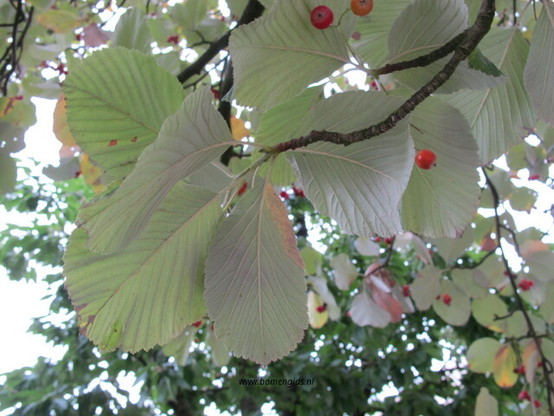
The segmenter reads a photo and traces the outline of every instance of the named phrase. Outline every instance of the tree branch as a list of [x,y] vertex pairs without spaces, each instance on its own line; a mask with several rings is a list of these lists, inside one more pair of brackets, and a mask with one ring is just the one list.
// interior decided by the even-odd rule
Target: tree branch
[[[180,82],[183,83],[193,76],[201,73],[204,68],[219,52],[227,47],[232,30],[232,29],[211,44],[207,50],[193,63],[176,76]],[[265,9],[263,5],[257,0],[249,0],[245,8],[241,17],[238,22],[236,27],[249,23],[261,15]]]
[[299,137],[266,149],[270,153],[278,153],[307,146],[313,143],[324,141],[347,146],[382,134],[390,130],[394,127],[428,97],[446,82],[452,75],[460,63],[470,55],[490,29],[495,13],[495,0],[483,0],[477,18],[471,27],[466,30],[454,50],[454,54],[442,69],[426,84],[384,120],[365,129],[345,134],[323,131],[313,131],[307,135]]
[[[526,307],[517,289],[516,278],[510,267],[501,243],[503,225],[501,224],[500,217],[498,213],[498,207],[500,203],[500,198],[496,188],[483,168],[483,172],[488,186],[491,191],[493,199],[497,242],[500,249],[501,257],[511,285],[518,308],[523,314],[527,326],[529,337],[532,338],[543,364],[543,372],[547,393],[547,401],[550,414],[554,415],[554,385],[550,377],[554,372],[553,364],[548,360],[540,343],[541,336],[537,333]],[[511,237],[515,239],[514,235]]]

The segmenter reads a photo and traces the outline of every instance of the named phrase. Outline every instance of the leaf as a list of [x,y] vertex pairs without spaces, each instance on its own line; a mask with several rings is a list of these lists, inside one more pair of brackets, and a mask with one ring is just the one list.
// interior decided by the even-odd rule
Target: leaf
[[364,291],[354,296],[350,311],[350,315],[354,323],[360,326],[370,326],[380,328],[386,327],[390,321],[390,316],[388,312],[381,308],[374,302],[366,291]]
[[447,294],[451,297],[451,303],[446,304],[443,297],[434,300],[433,307],[436,313],[447,323],[454,326],[461,326],[466,324],[471,314],[470,301],[469,296],[459,289],[455,284],[448,280],[441,281],[441,293],[443,296]]
[[140,9],[136,7],[130,7],[126,11],[119,20],[114,30],[112,42],[112,47],[119,46],[131,49],[135,49],[148,54],[151,50],[151,46],[152,38],[147,19],[145,13]]
[[477,322],[491,330],[499,332],[505,332],[506,323],[505,320],[496,318],[507,316],[508,310],[506,305],[499,296],[490,293],[488,296],[472,301],[472,312],[473,316]]
[[[330,27],[325,30],[318,30],[310,24],[310,13],[314,3],[309,0],[282,0],[275,3],[262,17],[247,25],[242,26],[233,31],[230,39],[229,48],[233,61],[235,82],[234,95],[240,104],[263,109],[267,109],[293,98],[304,90],[308,85],[324,78],[349,61],[349,57],[346,40],[340,27]],[[335,12],[337,19],[341,12],[336,5],[329,5]]]
[[13,190],[17,182],[17,171],[16,164],[15,160],[8,155],[9,154],[0,153],[0,195],[3,195]]
[[322,91],[321,87],[311,87],[302,92],[301,94],[290,100],[274,107],[265,112],[261,116],[260,123],[255,135],[256,141],[263,145],[270,146],[275,145],[293,138],[299,135],[297,133],[310,109],[321,99]]
[[503,74],[496,66],[496,65],[489,60],[481,51],[478,47],[469,55],[468,60],[469,68],[477,70],[489,75],[496,77],[502,76]]
[[543,10],[535,26],[525,69],[524,76],[524,80],[531,103],[538,116],[543,120],[551,125],[554,125],[554,4],[548,0],[543,3]]
[[229,350],[225,346],[215,335],[214,331],[211,327],[207,330],[206,343],[210,348],[210,354],[212,358],[214,365],[218,367],[227,365],[231,357]]
[[[416,0],[406,7],[392,25],[388,40],[389,55],[387,59],[388,63],[407,61],[427,54],[442,46],[467,28],[468,14],[467,7],[463,0],[454,0],[438,2],[434,0]],[[489,88],[506,81],[504,77],[496,77],[471,69],[465,60],[458,67],[455,72],[445,84],[438,89],[438,93],[451,93],[464,88],[475,89]],[[394,77],[404,84],[415,90],[419,89],[428,82],[441,70],[451,57],[451,55],[423,67],[418,67],[394,73]]]
[[190,352],[190,348],[197,332],[196,328],[193,326],[187,326],[183,332],[167,344],[163,346],[163,353],[168,356],[173,356],[177,364],[181,366],[185,366]]
[[37,15],[36,20],[39,24],[56,33],[60,34],[69,32],[80,24],[80,20],[78,16],[74,13],[69,11],[63,10],[59,10],[51,9]]
[[410,292],[418,310],[423,311],[429,309],[435,299],[440,293],[440,281],[442,273],[440,270],[431,265],[428,265],[420,271],[414,281],[410,286]]
[[163,200],[166,195],[177,182],[211,163],[230,145],[236,144],[224,120],[212,105],[210,91],[205,87],[187,97],[178,111],[164,122],[158,138],[149,148],[145,150],[132,173],[125,180],[117,191],[107,198],[98,200],[81,209],[79,220],[89,233],[88,246],[94,251],[109,253],[124,248],[140,233],[157,207]]
[[308,279],[314,290],[320,296],[322,300],[326,305],[327,310],[329,314],[329,318],[333,320],[338,320],[341,314],[341,310],[338,306],[334,297],[327,285],[327,281],[325,278],[317,276],[309,276]]
[[483,52],[509,79],[507,83],[484,91],[461,91],[451,97],[447,100],[460,110],[468,120],[478,144],[481,163],[485,164],[504,153],[512,146],[519,143],[521,138],[527,136],[527,129],[534,127],[534,114],[529,102],[529,98],[523,84],[523,64],[526,60],[528,51],[528,43],[517,29],[493,29],[483,40],[480,45]]
[[[329,313],[320,295],[315,292],[311,290],[308,293],[308,312],[309,324],[312,328],[316,329],[321,328],[325,325],[329,317]],[[320,312],[317,308],[325,308]]]
[[[165,201],[152,216],[143,234],[123,251],[109,255],[96,254],[86,248],[86,232],[80,227],[73,232],[64,259],[67,290],[78,314],[81,331],[104,350],[111,350],[121,346],[124,350],[133,352],[168,343],[182,332],[186,327],[204,316],[203,285],[204,260],[221,216],[220,198],[215,193],[180,182],[170,193]],[[121,326],[119,338],[112,342],[110,332],[115,323]]]
[[[554,324],[554,302],[546,301],[541,305],[540,309],[540,313],[544,320],[550,324]],[[545,299],[554,299],[554,282],[550,282],[547,286],[545,297]]]
[[505,388],[509,388],[516,384],[518,377],[514,370],[517,368],[517,362],[516,353],[510,344],[506,344],[499,349],[495,357],[493,364],[493,377],[498,386]]
[[467,353],[468,366],[471,371],[478,373],[488,373],[493,371],[494,367],[494,360],[502,344],[495,338],[486,337],[484,338],[480,338],[474,341],[469,347]]
[[330,265],[333,269],[333,274],[335,281],[337,287],[342,290],[348,290],[353,282],[357,277],[358,273],[347,254],[341,253],[330,260]]
[[439,254],[447,263],[455,260],[459,257],[462,256],[466,249],[468,247],[474,242],[474,232],[471,227],[467,227],[461,236],[454,238],[443,237],[434,239],[433,242],[436,246]]
[[402,220],[405,228],[429,237],[446,237],[455,238],[460,236],[473,216],[479,204],[480,192],[478,171],[479,161],[477,144],[463,115],[455,108],[436,98],[430,97],[415,110],[411,124],[411,132],[416,150],[430,149],[437,155],[437,165],[426,171],[415,166],[402,200]]
[[63,145],[68,147],[77,146],[75,139],[71,133],[67,122],[66,105],[66,100],[64,95],[62,94],[56,103],[53,116],[53,131],[56,137]]
[[[346,147],[329,143],[317,143],[287,153],[287,157],[292,161],[303,188],[316,209],[323,214],[332,217],[346,233],[362,236],[369,236],[373,235],[390,236],[401,230],[399,207],[400,201],[407,182],[413,159],[413,148],[408,134],[406,122],[402,122],[393,129],[370,140],[357,143]],[[336,95],[315,105],[310,118],[306,122],[303,131],[322,130],[344,133],[360,130],[383,119],[398,106],[402,103],[402,99],[371,92],[352,92]]]
[[400,14],[404,8],[410,4],[411,0],[395,0],[375,3],[374,8],[370,15],[366,18],[359,19],[355,29],[360,35],[359,41],[351,41],[356,53],[363,61],[368,63],[371,67],[375,68],[383,62],[388,54],[388,37],[392,24]]
[[360,237],[355,240],[354,245],[357,251],[361,254],[367,256],[378,256],[380,253],[380,248],[379,244],[378,244],[366,237]]
[[270,184],[258,179],[250,191],[242,196],[228,218],[224,221],[218,230],[206,260],[205,297],[210,318],[215,322],[215,335],[236,355],[265,365],[284,356],[295,348],[308,324],[306,289],[302,260],[296,247],[296,240],[284,206]]
[[184,97],[181,86],[175,77],[158,66],[154,58],[135,51],[119,48],[110,48],[98,51],[71,70],[64,83],[64,92],[67,102],[67,117],[70,129],[78,145],[103,169],[114,179],[121,179],[129,174],[142,151],[155,140],[165,119],[177,111]]
[[475,409],[475,416],[498,416],[498,403],[496,399],[490,394],[488,389],[482,386],[477,397]]
[[551,270],[554,270],[554,253],[550,251],[541,250],[539,251],[526,252],[524,255],[522,252],[522,256],[524,259],[526,264],[529,268],[531,274],[541,281],[547,283],[554,281],[554,277]]

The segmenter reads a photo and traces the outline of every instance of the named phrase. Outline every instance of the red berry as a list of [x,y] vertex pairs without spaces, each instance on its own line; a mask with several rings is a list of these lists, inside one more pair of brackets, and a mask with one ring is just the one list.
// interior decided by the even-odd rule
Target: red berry
[[381,240],[381,237],[375,237],[374,240],[376,242],[381,242],[382,238]]
[[202,324],[202,320],[200,320],[195,322],[191,325],[197,328],[201,326]]
[[326,29],[332,24],[334,17],[332,10],[329,7],[321,5],[323,6],[318,6],[313,9],[310,16],[311,22],[314,27],[318,29]]
[[327,310],[327,305],[325,304],[322,305],[317,307],[316,310],[318,313],[322,313]]
[[540,179],[540,174],[536,174],[529,176],[528,180],[536,180]]
[[523,279],[519,282],[518,286],[521,290],[526,291],[527,291],[533,287],[534,286],[534,282],[528,279]]
[[296,197],[303,198],[305,197],[304,191],[293,186],[293,191]]
[[542,406],[540,402],[541,401],[535,400],[533,402],[533,406],[536,408],[540,408]]
[[404,297],[409,297],[410,295],[410,289],[408,285],[404,285],[403,287],[402,285],[402,290]]
[[172,35],[168,37],[167,40],[168,43],[172,43],[176,45],[179,43],[179,39],[178,35]]
[[518,399],[522,401],[525,400],[531,400],[531,398],[528,392],[524,389],[518,395]]
[[240,196],[244,194],[245,193],[248,186],[247,182],[244,182],[240,188],[239,189],[237,193],[238,196]]
[[279,194],[282,199],[287,200],[289,199],[289,196],[287,192],[285,191],[281,191],[280,194]]
[[446,293],[447,294],[443,294],[442,299],[443,303],[448,306],[451,304],[452,300],[451,296],[450,295]]
[[520,365],[520,366],[514,369],[514,373],[519,374],[525,375],[525,367],[524,365]]
[[358,16],[364,16],[368,14],[372,11],[374,3],[374,1],[372,0],[351,0],[351,9],[354,14]]
[[436,161],[436,154],[432,151],[427,149],[423,149],[418,152],[415,157],[415,162],[418,167],[422,169],[427,170],[434,166]]
[[384,240],[386,244],[390,245],[391,244],[395,241],[394,240],[393,238],[385,238],[385,240]]
[[215,99],[219,99],[220,97],[220,91],[212,87],[211,89],[210,89]]

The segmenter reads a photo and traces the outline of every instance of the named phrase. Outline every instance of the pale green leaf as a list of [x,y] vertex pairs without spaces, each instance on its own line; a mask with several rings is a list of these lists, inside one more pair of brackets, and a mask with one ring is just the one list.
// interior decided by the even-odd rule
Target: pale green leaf
[[163,353],[168,356],[173,356],[177,364],[181,366],[185,366],[189,355],[191,346],[195,336],[196,336],[197,330],[194,326],[187,326],[183,332],[167,344],[163,346]]
[[[329,143],[318,143],[286,153],[295,168],[298,177],[306,194],[317,210],[334,219],[345,232],[362,236],[378,235],[392,236],[401,230],[399,207],[401,197],[407,183],[413,160],[413,146],[407,130],[408,125],[405,121],[399,123],[395,128],[377,137],[348,146],[337,145]],[[306,123],[302,131],[321,130],[346,133],[362,129],[385,118],[402,102],[401,98],[388,96],[373,92],[352,92],[336,95],[315,105],[310,118]]]
[[494,359],[502,344],[497,339],[486,337],[484,338],[480,338],[474,341],[469,347],[467,352],[468,366],[471,371],[479,373],[488,373],[493,371],[493,367]]
[[554,4],[550,1],[543,1],[543,10],[535,26],[525,69],[524,80],[533,107],[539,117],[550,125],[554,125]]
[[112,40],[112,46],[119,46],[131,49],[136,49],[147,54],[151,49],[150,45],[152,40],[145,13],[140,8],[132,7],[125,12],[118,22],[115,28]]
[[125,180],[117,191],[107,198],[98,200],[82,209],[79,219],[89,233],[88,245],[92,250],[107,253],[122,249],[136,237],[146,224],[150,216],[177,182],[209,164],[220,156],[229,145],[236,144],[224,120],[212,105],[210,89],[204,88],[187,97],[178,111],[164,122],[158,138],[141,156],[134,170]]
[[[308,316],[309,324],[312,328],[317,329],[322,328],[327,322],[329,318],[329,312],[325,306],[324,308],[325,303],[322,298],[319,294],[309,289],[307,302],[308,308]],[[323,307],[323,310],[319,309]]]
[[[349,57],[346,39],[340,27],[330,27],[324,30],[315,29],[310,23],[310,12],[316,4],[311,0],[281,0],[268,10],[262,17],[251,23],[233,30],[230,40],[229,49],[233,59],[235,81],[234,96],[240,104],[266,109],[288,100],[299,94],[310,84],[326,77],[341,66],[349,61]],[[342,11],[337,5],[329,4],[330,8],[334,9],[337,20]]]
[[121,48],[111,48],[98,51],[71,70],[64,83],[64,92],[67,102],[67,116],[69,127],[79,146],[114,179],[121,179],[130,173],[136,160],[143,150],[155,140],[165,119],[177,111],[182,102],[184,96],[181,86],[175,77],[157,65],[155,59],[138,51]]
[[316,275],[321,266],[322,256],[319,252],[312,248],[311,245],[305,245],[300,251],[304,264],[304,269],[307,275]]
[[508,316],[508,310],[506,305],[502,299],[498,296],[490,293],[488,296],[472,301],[472,314],[476,321],[481,325],[486,327],[491,330],[499,332],[505,332],[507,324],[505,319],[501,318]]
[[539,280],[546,283],[554,281],[554,276],[553,272],[554,268],[554,253],[548,249],[544,251],[534,251],[529,253],[525,253],[524,258],[527,265],[530,269],[530,273],[534,276]]
[[540,308],[540,313],[547,323],[554,324],[554,302],[550,301],[550,300],[554,299],[554,282],[552,282],[547,285],[545,299],[548,300],[543,303]]
[[474,232],[471,227],[467,227],[459,238],[451,238],[443,237],[434,239],[433,242],[436,246],[439,254],[447,263],[455,260],[459,257],[464,254],[465,250],[474,242]]
[[291,139],[300,135],[299,130],[308,112],[316,103],[322,99],[322,89],[319,87],[313,87],[307,89],[296,97],[286,102],[276,106],[263,113],[261,117],[259,126],[255,134],[256,142],[266,146],[276,145]]
[[414,165],[406,191],[402,199],[402,219],[405,228],[427,237],[457,237],[461,235],[479,205],[480,190],[477,169],[479,162],[477,145],[466,120],[458,110],[439,99],[430,97],[415,110],[411,124],[411,132],[416,150],[429,149],[437,155],[437,165],[426,171]]
[[433,303],[440,294],[441,287],[440,283],[442,274],[441,270],[438,269],[431,265],[428,265],[420,271],[414,281],[410,286],[410,292],[418,310],[423,311],[429,309]]
[[358,273],[347,254],[341,253],[334,257],[330,261],[330,265],[333,269],[333,274],[335,281],[337,287],[342,290],[348,290],[355,279],[358,275]]
[[206,343],[210,348],[210,354],[212,358],[213,362],[215,366],[223,366],[227,365],[231,357],[229,350],[225,346],[216,336],[212,328],[207,328]]
[[207,2],[204,0],[187,0],[186,2],[175,4],[170,10],[171,16],[179,25],[188,30],[196,30],[202,21],[207,16],[208,8]]
[[[395,21],[391,28],[388,41],[389,55],[386,62],[391,63],[410,60],[427,54],[439,48],[467,28],[468,13],[467,8],[463,0],[438,1],[432,0],[416,0],[406,7]],[[488,75],[481,71],[471,69],[465,60],[458,67],[456,71],[438,91],[442,93],[450,93],[464,88],[477,89],[489,88],[506,81],[503,77],[496,77]],[[412,68],[407,70],[394,73],[394,77],[402,83],[415,90],[419,89],[433,78],[444,66],[451,56],[447,56],[423,67]]]
[[355,29],[360,35],[360,39],[356,41],[351,41],[357,56],[361,57],[363,61],[375,68],[384,61],[388,53],[388,37],[392,24],[400,14],[404,8],[410,4],[411,0],[396,0],[394,1],[379,1],[374,3],[374,9],[368,16],[359,19]]
[[205,297],[210,318],[214,321],[216,335],[235,355],[265,364],[283,357],[295,348],[308,324],[306,289],[302,260],[297,250],[295,237],[284,206],[270,184],[258,178],[256,184],[240,198],[234,209],[218,230],[210,249],[206,264]]
[[509,79],[508,83],[483,91],[463,91],[452,96],[449,100],[453,105],[460,109],[468,120],[478,144],[481,163],[485,164],[504,153],[512,146],[518,143],[534,125],[534,114],[523,84],[523,71],[529,48],[528,43],[517,29],[497,29],[491,31],[483,40],[480,45],[482,51]]
[[490,394],[488,389],[482,386],[477,397],[475,408],[475,416],[498,416],[498,403],[496,399]]
[[[153,215],[143,233],[124,250],[110,255],[103,255],[91,252],[86,246],[86,231],[81,228],[76,229],[70,239],[69,246],[64,258],[65,263],[66,287],[79,317],[79,325],[83,333],[104,350],[110,350],[119,346],[130,352],[152,348],[155,344],[165,345],[183,331],[185,327],[201,318],[205,313],[203,294],[203,281],[204,263],[210,243],[222,214],[220,197],[213,193],[181,182],[174,187],[164,202]],[[119,328],[118,337],[114,342],[112,335],[114,324]]]
[[[451,325],[458,326],[465,325],[467,322],[471,314],[470,301],[468,295],[461,290],[450,280],[443,280],[441,283],[441,298],[434,300],[433,307],[436,313],[446,322]],[[445,303],[442,296],[446,295],[447,293],[451,298],[451,302],[448,304]]]
[[528,334],[528,326],[522,311],[517,309],[511,316],[506,319],[506,336],[515,338],[524,337]]

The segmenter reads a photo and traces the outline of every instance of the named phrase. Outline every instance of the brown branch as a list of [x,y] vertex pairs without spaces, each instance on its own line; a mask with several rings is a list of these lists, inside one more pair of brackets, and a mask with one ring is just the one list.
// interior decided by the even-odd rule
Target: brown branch
[[323,131],[313,131],[307,135],[299,137],[266,149],[270,153],[278,153],[307,146],[313,143],[324,141],[347,146],[382,134],[390,130],[406,117],[420,104],[446,82],[452,75],[461,62],[467,59],[490,29],[495,13],[495,0],[483,0],[478,14],[474,24],[463,33],[463,37],[454,50],[454,54],[441,70],[426,84],[414,94],[384,120],[365,129],[345,134]]
[[454,51],[456,47],[460,44],[466,35],[466,30],[456,36],[441,47],[427,54],[408,61],[387,64],[380,68],[369,71],[372,76],[377,76],[416,67],[424,67],[440,59],[445,57]]
[[483,168],[484,176],[493,198],[496,233],[497,243],[500,249],[501,257],[511,285],[518,308],[523,314],[527,326],[529,337],[533,339],[543,364],[543,372],[547,393],[547,401],[550,414],[554,416],[554,385],[550,377],[554,370],[553,364],[548,360],[540,343],[541,336],[537,332],[525,305],[518,291],[516,280],[516,275],[512,272],[501,243],[503,225],[501,224],[500,217],[498,213],[498,209],[500,202],[500,198],[496,188]]
[[[193,76],[201,73],[204,68],[217,54],[228,46],[229,39],[233,29],[232,29],[215,41],[211,43],[207,50],[193,63],[176,76],[180,82],[183,83]],[[251,22],[261,15],[265,9],[263,5],[257,0],[249,0],[245,8],[241,17],[238,22],[236,27],[246,24]]]

